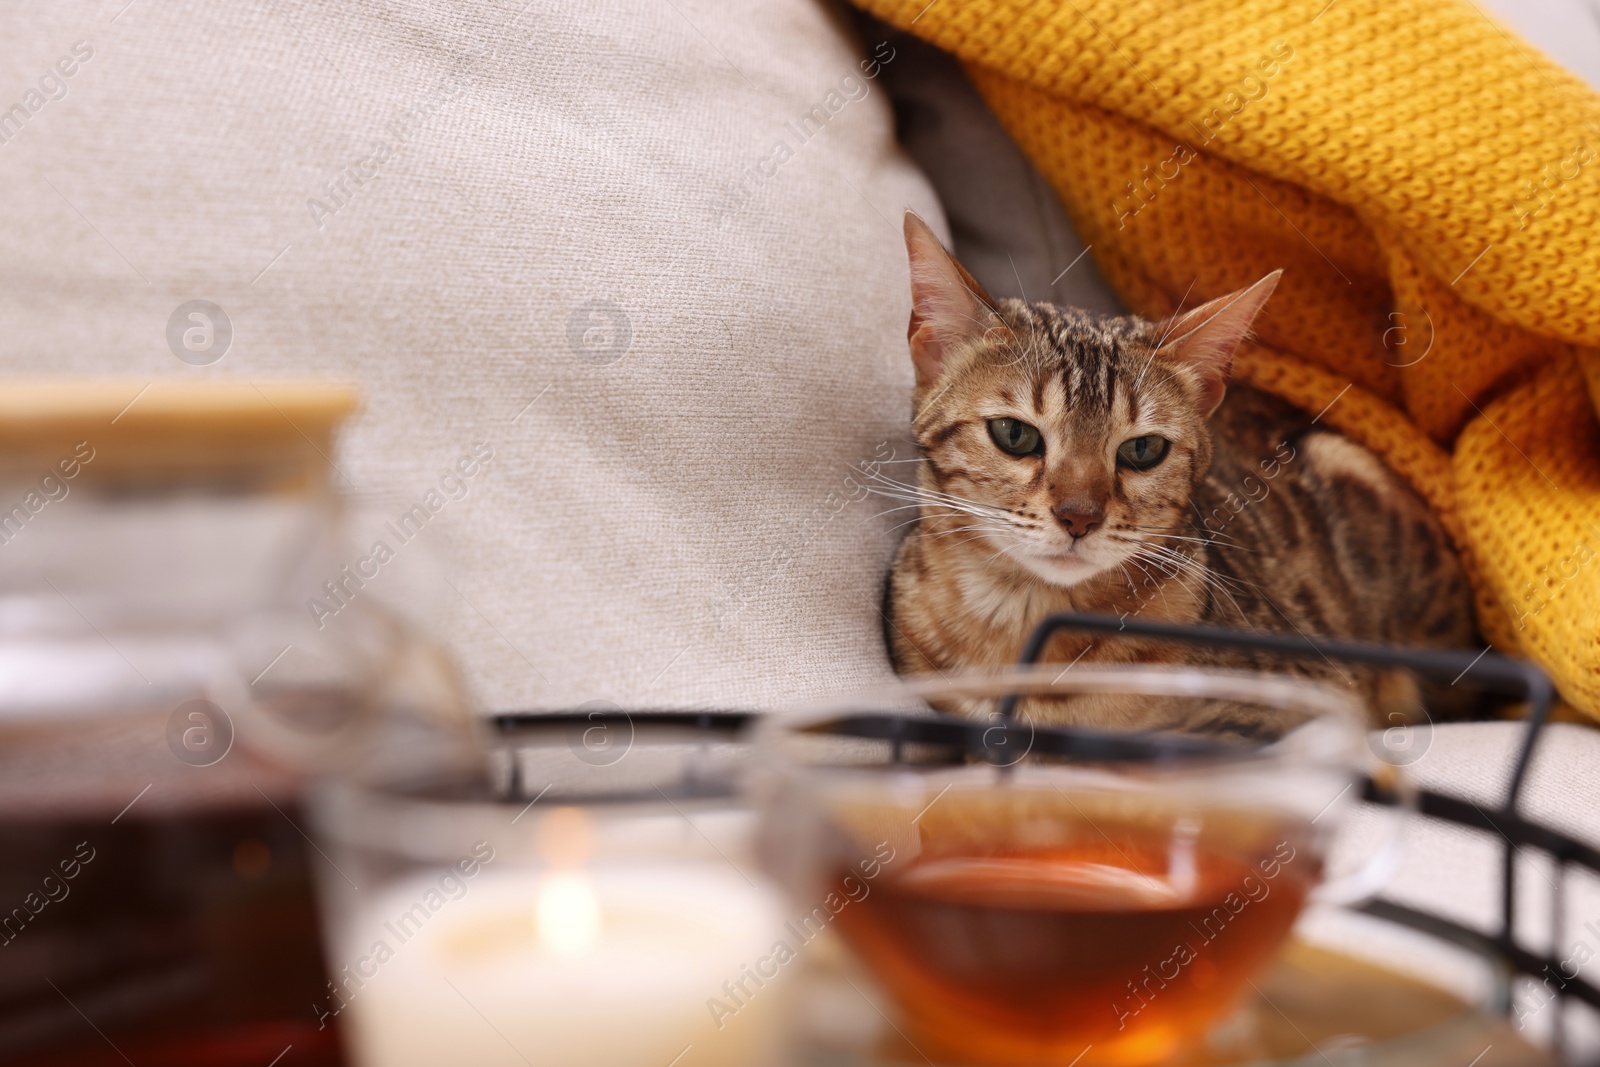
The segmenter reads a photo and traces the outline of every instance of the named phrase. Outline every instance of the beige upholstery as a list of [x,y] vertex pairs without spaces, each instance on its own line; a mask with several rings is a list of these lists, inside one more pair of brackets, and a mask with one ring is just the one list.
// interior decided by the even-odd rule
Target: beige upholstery
[[[930,191],[894,145],[891,113],[843,14],[809,0],[345,4],[284,0],[237,6],[110,0],[0,10],[0,66],[21,109],[0,145],[0,372],[198,378],[334,377],[362,382],[367,406],[346,437],[335,476],[364,509],[351,531],[353,561],[478,446],[494,455],[397,555],[361,594],[396,599],[448,638],[485,708],[582,703],[768,705],[886,677],[877,604],[891,545],[889,503],[865,499],[852,465],[904,456],[910,373],[903,340],[909,305],[899,219],[907,205],[938,221]],[[202,334],[185,362],[168,347],[169,317],[192,299],[220,305],[233,330],[226,356],[207,366]]]

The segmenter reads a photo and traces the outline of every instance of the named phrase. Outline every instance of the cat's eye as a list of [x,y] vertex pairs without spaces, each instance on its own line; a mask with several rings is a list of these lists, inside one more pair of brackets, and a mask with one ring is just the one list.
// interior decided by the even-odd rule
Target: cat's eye
[[1147,470],[1160,463],[1167,453],[1169,442],[1164,438],[1152,434],[1129,439],[1122,443],[1117,450],[1118,463],[1135,470]]
[[1011,455],[1022,456],[1039,452],[1042,448],[1042,440],[1040,432],[1034,426],[1013,418],[995,418],[988,421],[990,435],[998,447]]

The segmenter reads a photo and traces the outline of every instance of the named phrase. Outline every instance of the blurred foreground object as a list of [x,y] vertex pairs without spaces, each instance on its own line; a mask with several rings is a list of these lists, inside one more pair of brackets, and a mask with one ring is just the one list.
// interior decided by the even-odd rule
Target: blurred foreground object
[[[335,384],[12,383],[0,390],[0,847],[0,1062],[25,1053],[63,1063],[199,1057],[209,1063],[264,1063],[293,1045],[283,1065],[338,1061],[332,1031],[318,1032],[309,1004],[323,982],[307,865],[321,860],[308,853],[297,808],[302,776],[341,765],[363,750],[381,711],[449,720],[465,713],[446,663],[360,597],[341,560],[334,432],[356,405],[355,391]],[[332,621],[315,619],[305,604],[326,582],[343,582],[346,608]]]
[[336,776],[319,787],[311,809],[316,835],[331,865],[320,872],[332,980],[318,1002],[325,1017],[344,1021],[354,1061],[362,1067],[429,1067],[447,1063],[555,1067],[763,1067],[781,1062],[788,970],[771,952],[783,929],[777,894],[758,874],[748,851],[754,815],[737,794],[729,765],[749,717],[718,714],[628,712],[613,709],[495,717],[488,754],[471,765]]

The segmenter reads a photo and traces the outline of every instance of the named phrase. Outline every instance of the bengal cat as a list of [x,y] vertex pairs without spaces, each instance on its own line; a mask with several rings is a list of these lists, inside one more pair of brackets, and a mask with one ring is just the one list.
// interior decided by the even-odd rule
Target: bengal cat
[[[1160,323],[988,296],[920,219],[908,212],[905,225],[913,303],[908,335],[915,376],[912,429],[920,453],[914,482],[884,478],[879,490],[915,506],[916,518],[894,561],[886,599],[886,637],[900,673],[939,672],[1013,664],[1034,626],[1049,613],[1070,610],[1435,646],[1467,646],[1474,634],[1468,585],[1443,529],[1420,498],[1368,450],[1264,392],[1228,383],[1233,357],[1278,282],[1279,272]],[[1145,642],[1063,633],[1046,648],[1046,662],[1144,661],[1284,669],[1283,661]],[[1292,669],[1354,685],[1379,725],[1417,714],[1418,691],[1408,680],[1315,662]],[[1137,702],[1080,698],[1028,706],[1036,718],[1126,724],[1138,719]],[[1180,729],[1254,736],[1274,726],[1268,714],[1210,707],[1186,713]]]

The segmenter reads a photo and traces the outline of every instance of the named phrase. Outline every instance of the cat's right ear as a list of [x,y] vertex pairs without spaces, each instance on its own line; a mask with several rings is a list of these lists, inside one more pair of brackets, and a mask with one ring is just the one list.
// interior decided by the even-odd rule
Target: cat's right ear
[[991,330],[1002,326],[993,301],[976,280],[947,252],[929,226],[912,211],[905,212],[904,229],[910,268],[912,309],[907,336],[919,386],[934,382],[941,376],[946,358],[959,345],[978,339]]
[[1201,385],[1200,405],[1207,418],[1219,406],[1225,394],[1235,353],[1250,333],[1253,324],[1284,273],[1280,268],[1249,286],[1211,301],[1168,321],[1163,330],[1166,338],[1157,353],[1190,366],[1199,376]]

